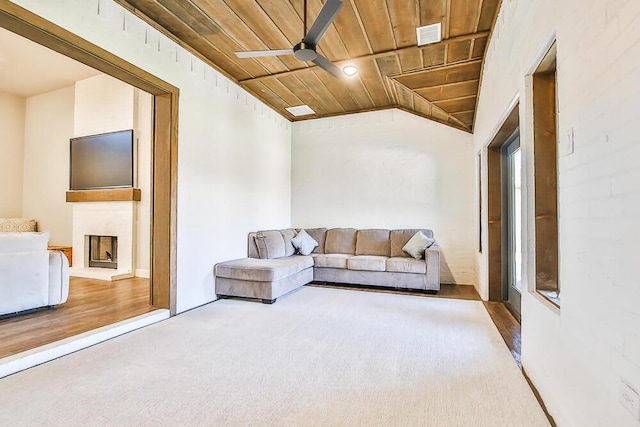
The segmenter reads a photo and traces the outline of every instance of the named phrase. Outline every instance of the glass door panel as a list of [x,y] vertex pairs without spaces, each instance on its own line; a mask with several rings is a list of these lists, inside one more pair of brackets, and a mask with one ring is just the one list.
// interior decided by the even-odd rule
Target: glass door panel
[[522,286],[522,246],[521,233],[522,221],[521,198],[521,176],[522,156],[520,146],[519,134],[517,131],[505,145],[503,153],[504,168],[503,183],[503,199],[506,209],[504,209],[505,218],[504,225],[504,233],[506,246],[504,254],[504,276],[506,280],[505,298],[511,311],[519,318],[520,310]]

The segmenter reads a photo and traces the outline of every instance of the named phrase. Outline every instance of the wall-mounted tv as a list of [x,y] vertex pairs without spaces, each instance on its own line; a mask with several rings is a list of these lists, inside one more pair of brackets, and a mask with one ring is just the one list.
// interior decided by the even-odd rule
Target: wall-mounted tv
[[134,143],[133,130],[125,130],[116,132],[79,137],[70,139],[70,190],[79,190],[113,188],[134,187]]

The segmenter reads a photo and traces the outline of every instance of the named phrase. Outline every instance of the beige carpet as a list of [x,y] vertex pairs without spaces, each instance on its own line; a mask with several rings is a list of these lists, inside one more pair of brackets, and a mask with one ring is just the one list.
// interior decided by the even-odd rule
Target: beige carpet
[[547,426],[548,422],[481,302],[306,287],[270,306],[241,300],[222,300],[79,352],[0,380],[0,426],[64,425],[178,425],[385,426]]

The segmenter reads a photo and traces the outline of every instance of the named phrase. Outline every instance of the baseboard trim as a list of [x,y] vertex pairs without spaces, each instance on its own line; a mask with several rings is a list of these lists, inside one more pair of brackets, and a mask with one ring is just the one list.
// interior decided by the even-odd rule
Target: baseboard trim
[[135,277],[146,278],[150,278],[150,270],[148,269],[136,269],[135,272]]
[[166,309],[159,309],[154,311],[93,330],[63,340],[0,359],[0,378],[2,378],[72,353],[100,343],[135,330],[170,318],[170,312]]
[[522,372],[524,377],[530,387],[547,418],[552,427],[556,427],[557,425],[554,419],[549,412],[540,394],[535,386],[527,374],[523,367]]

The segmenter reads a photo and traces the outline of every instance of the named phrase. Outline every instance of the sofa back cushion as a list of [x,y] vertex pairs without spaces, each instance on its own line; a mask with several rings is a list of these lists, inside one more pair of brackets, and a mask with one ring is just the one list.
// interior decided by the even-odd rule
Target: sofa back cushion
[[281,232],[278,230],[272,230],[270,231],[260,231],[256,233],[255,240],[258,252],[259,258],[264,259],[280,258],[285,257],[286,251],[284,239]]
[[34,232],[8,232],[0,234],[0,315],[6,314],[49,305],[49,252],[47,248],[49,237],[49,232],[38,233]]
[[365,230],[358,230],[357,233],[356,250],[355,255],[361,255],[390,256],[390,231],[382,229],[367,229]]
[[356,250],[356,242],[357,230],[353,228],[335,228],[327,231],[325,245],[325,253],[333,253],[350,254],[354,255]]
[[50,233],[48,232],[14,232],[0,233],[0,253],[17,253],[46,251],[47,249]]
[[291,239],[295,238],[296,233],[294,229],[284,229],[280,231],[284,240],[285,246],[285,256],[290,256],[294,255],[295,251],[295,249],[292,243],[291,244]]
[[36,221],[32,219],[18,218],[0,218],[0,232],[37,232],[37,226]]
[[251,258],[259,258],[258,248],[257,247],[255,238],[257,234],[257,232],[250,232],[248,236],[248,257]]
[[325,244],[327,232],[327,228],[304,228],[308,235],[313,238],[317,243],[318,241],[318,246],[314,249],[312,253],[325,253]]
[[426,229],[402,229],[398,230],[392,230],[390,233],[391,257],[409,257],[411,256],[402,250],[402,249],[416,232],[421,231],[427,237],[433,238],[433,231]]

